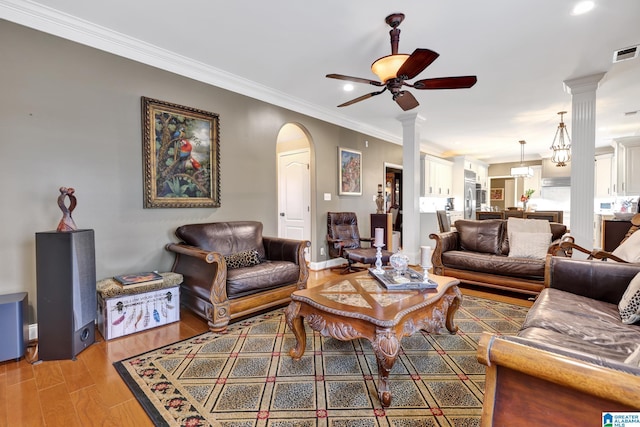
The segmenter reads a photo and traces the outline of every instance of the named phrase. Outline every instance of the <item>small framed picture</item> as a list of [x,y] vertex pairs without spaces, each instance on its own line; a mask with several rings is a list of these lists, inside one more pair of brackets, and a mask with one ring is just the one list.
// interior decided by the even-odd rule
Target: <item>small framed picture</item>
[[355,150],[338,147],[339,190],[338,195],[362,195],[362,153]]
[[504,199],[504,188],[494,188],[490,190],[490,200],[493,201],[503,201]]

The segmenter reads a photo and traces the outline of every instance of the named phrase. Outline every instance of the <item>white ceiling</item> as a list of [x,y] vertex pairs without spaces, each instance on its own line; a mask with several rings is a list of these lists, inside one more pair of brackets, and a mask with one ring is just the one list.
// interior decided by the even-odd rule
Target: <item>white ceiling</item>
[[413,111],[425,119],[420,132],[422,150],[439,156],[468,155],[491,163],[520,160],[520,139],[526,140],[525,157],[533,159],[550,156],[550,147],[558,122],[557,111],[568,110],[565,121],[571,132],[571,96],[562,89],[565,80],[606,72],[597,92],[596,147],[609,146],[612,138],[640,135],[640,113],[624,116],[625,112],[640,110],[640,58],[612,64],[613,51],[640,43],[640,0],[595,0],[596,8],[586,15],[571,16],[574,0],[428,0],[396,2],[377,0],[328,0],[311,2],[288,0],[252,1],[248,0],[216,1],[113,0],[100,2],[69,0],[0,0],[0,18],[44,31],[269,102],[400,144],[403,134],[398,117],[403,113],[387,92],[348,107],[336,108],[338,104],[375,90],[372,86],[356,83],[354,92],[344,93],[342,81],[324,78],[328,72],[375,79],[369,67],[376,58],[390,54],[389,28],[383,19],[392,12],[403,12],[407,17],[401,25],[400,53],[410,53],[416,48],[429,48],[441,56],[415,79],[476,74],[479,82],[471,89],[432,91],[411,90],[421,105]]

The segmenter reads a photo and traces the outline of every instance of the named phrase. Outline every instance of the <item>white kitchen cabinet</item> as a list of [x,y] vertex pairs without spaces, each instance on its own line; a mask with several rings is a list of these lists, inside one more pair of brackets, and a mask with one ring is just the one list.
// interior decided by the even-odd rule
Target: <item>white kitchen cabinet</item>
[[624,196],[637,196],[640,192],[640,137],[617,138],[616,143],[617,173],[617,194]]
[[452,193],[453,164],[446,160],[435,157],[425,155],[421,157],[422,174],[421,183],[422,195],[426,197],[451,197]]
[[487,190],[488,188],[488,166],[483,164],[476,164],[476,182],[481,185],[481,189],[483,190]]
[[465,158],[464,161],[464,169],[472,171],[476,173],[476,183],[480,185],[483,190],[488,190],[488,165],[485,163],[475,159]]
[[595,198],[611,197],[614,193],[614,183],[612,171],[613,153],[609,154],[606,154],[595,156]]

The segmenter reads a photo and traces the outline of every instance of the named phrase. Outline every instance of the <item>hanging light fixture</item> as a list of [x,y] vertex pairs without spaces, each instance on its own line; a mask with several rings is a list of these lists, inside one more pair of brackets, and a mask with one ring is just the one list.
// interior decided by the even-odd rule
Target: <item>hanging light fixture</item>
[[[563,116],[567,111],[562,111],[557,113],[561,118],[552,144],[550,148],[553,150],[551,160],[555,163],[557,167],[561,167],[566,166],[566,162],[570,161],[570,151],[571,143],[567,128],[563,121]],[[568,142],[565,144],[565,137]]]
[[534,175],[532,168],[524,165],[524,146],[527,142],[523,140],[518,141],[521,145],[521,161],[519,167],[513,167],[509,170],[512,177],[530,177]]

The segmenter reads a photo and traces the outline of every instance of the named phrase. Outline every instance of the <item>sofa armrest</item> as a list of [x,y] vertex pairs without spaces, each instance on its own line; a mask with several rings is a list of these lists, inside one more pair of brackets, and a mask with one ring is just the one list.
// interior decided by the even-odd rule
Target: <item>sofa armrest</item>
[[305,257],[305,249],[310,246],[310,242],[306,240],[297,240],[263,236],[263,242],[265,250],[265,259],[275,261],[292,261],[300,267],[300,271],[297,288],[302,289],[306,288],[309,273],[307,263]]
[[[592,425],[594,419],[599,419],[602,412],[614,407],[618,410],[640,409],[640,375],[593,364],[539,346],[527,345],[525,340],[520,340],[516,337],[503,337],[484,332],[478,343],[477,357],[479,362],[487,366],[482,421],[482,426],[507,425],[548,426],[550,412],[556,420],[571,420],[571,425]],[[540,411],[539,407],[544,407],[546,411]]]
[[552,241],[547,253],[553,255],[557,256],[572,257],[572,247],[571,247],[575,240],[573,236],[566,234],[561,238],[557,240]]
[[569,256],[571,256],[574,249],[578,251],[588,255],[589,259],[593,259],[604,260],[610,259],[617,262],[621,262],[625,263],[626,261],[612,254],[612,253],[597,249],[590,250],[580,246],[571,241],[563,241],[560,245],[561,249]]
[[265,257],[267,260],[280,261],[290,261],[299,265],[304,262],[304,249],[310,246],[310,242],[305,240],[297,240],[263,236],[263,241],[265,252]]
[[190,288],[197,293],[210,293],[210,299],[213,304],[226,302],[228,300],[226,290],[226,263],[223,256],[219,253],[215,252],[208,252],[192,246],[181,243],[171,243],[166,245],[167,250],[175,253],[176,257],[171,271],[179,273],[183,275],[183,287]]
[[545,274],[545,286],[562,290],[586,297],[611,303],[618,304],[629,283],[640,271],[640,264],[619,263],[610,261],[592,260],[583,260],[558,256],[547,255]]
[[432,253],[432,265],[434,274],[442,274],[444,267],[442,260],[443,253],[450,250],[455,250],[458,248],[459,234],[457,231],[448,231],[450,232],[437,233],[433,233],[429,235],[430,238],[436,241],[436,245]]

